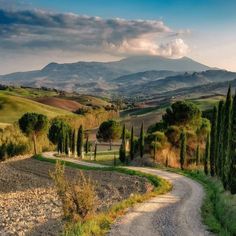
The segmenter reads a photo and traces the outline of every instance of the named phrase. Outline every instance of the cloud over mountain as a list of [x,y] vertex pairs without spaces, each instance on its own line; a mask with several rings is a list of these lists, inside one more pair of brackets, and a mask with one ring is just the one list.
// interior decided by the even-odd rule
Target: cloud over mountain
[[113,54],[131,55],[134,54],[148,54],[178,57],[183,56],[186,52],[187,46],[182,39],[176,39],[166,42],[166,36],[174,32],[161,21],[149,20],[138,20],[110,19],[104,19],[97,17],[82,16],[70,13],[62,14],[39,10],[32,10],[16,11],[0,10],[0,38],[0,47],[6,49],[44,49],[56,49],[85,51],[92,52],[99,52],[101,51]]
[[27,70],[39,68],[52,61],[63,62],[69,62],[81,60],[100,60],[104,61],[113,60],[134,55],[158,55],[173,58],[179,58],[185,55],[188,51],[188,47],[179,34],[167,26],[163,21],[157,20],[129,20],[117,18],[111,19],[106,19],[70,13],[58,13],[37,9],[33,9],[29,6],[22,10],[21,5],[14,5],[15,0],[11,0],[8,5],[4,8],[1,0],[0,1],[0,53],[2,56],[0,59],[0,74],[23,70]]

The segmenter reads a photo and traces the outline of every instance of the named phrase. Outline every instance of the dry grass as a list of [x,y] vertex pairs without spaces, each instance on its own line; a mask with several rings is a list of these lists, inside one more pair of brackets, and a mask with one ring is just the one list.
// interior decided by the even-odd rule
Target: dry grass
[[96,207],[96,200],[97,196],[96,195],[95,188],[89,177],[88,180],[80,170],[78,177],[75,178],[75,181],[69,182],[65,177],[65,166],[58,161],[56,161],[55,171],[50,173],[50,175],[54,181],[57,191],[62,203],[63,211],[65,219],[71,222],[84,221],[90,216],[94,214]]

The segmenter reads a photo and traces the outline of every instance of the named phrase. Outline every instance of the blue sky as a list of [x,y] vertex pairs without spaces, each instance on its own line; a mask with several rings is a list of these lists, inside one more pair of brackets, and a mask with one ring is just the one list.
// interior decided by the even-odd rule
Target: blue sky
[[[144,54],[152,54],[176,58],[183,56],[187,56],[210,66],[236,71],[236,0],[230,0],[132,0],[121,0],[117,1],[99,0],[6,0],[0,0],[0,10],[3,9],[0,21],[0,54],[4,56],[0,58],[0,74],[21,70],[35,69],[40,68],[51,61],[68,62],[83,60],[98,60],[102,61],[115,60],[131,55]],[[23,14],[19,12],[25,9],[29,12]],[[6,24],[9,19],[15,24]],[[11,11],[10,17],[5,11]],[[14,66],[8,67],[9,61]],[[67,13],[74,13],[73,17]],[[18,63],[12,63],[15,59]],[[94,18],[97,15],[100,19]],[[23,20],[28,19],[29,23]],[[121,17],[123,20],[116,19]]]
[[235,15],[236,4],[236,0],[160,0],[121,0],[117,1],[101,0],[88,0],[84,1],[76,0],[49,0],[51,1],[43,0],[30,0],[31,4],[38,7],[67,12],[75,12],[79,14],[85,14],[103,17],[106,18],[120,17],[128,19],[163,19],[169,24],[174,27],[191,27],[198,28],[202,26],[215,26],[218,24],[222,25],[227,24],[232,24],[236,22],[236,13]]

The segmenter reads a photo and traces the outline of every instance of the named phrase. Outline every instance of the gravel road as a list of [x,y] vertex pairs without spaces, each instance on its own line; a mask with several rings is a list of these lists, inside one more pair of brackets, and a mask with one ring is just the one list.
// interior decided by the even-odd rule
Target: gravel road
[[138,205],[129,211],[125,216],[120,218],[112,227],[109,236],[155,236],[159,235],[168,236],[194,236],[213,235],[207,231],[205,226],[201,223],[201,215],[200,210],[204,194],[202,186],[198,183],[186,177],[174,173],[146,168],[136,167],[130,168],[152,174],[157,175],[170,181],[173,185],[173,190],[167,194],[158,196],[144,203]]

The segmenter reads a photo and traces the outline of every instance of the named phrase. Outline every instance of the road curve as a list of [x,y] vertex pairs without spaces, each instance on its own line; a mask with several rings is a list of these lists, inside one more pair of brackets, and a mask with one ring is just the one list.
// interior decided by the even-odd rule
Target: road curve
[[[141,167],[127,167],[127,168],[155,175],[163,178],[171,182],[174,188],[169,193],[161,195],[151,199],[148,201],[137,205],[129,211],[126,215],[122,217],[112,226],[108,236],[199,236],[214,235],[207,231],[201,220],[201,207],[204,194],[203,187],[198,183],[184,176],[166,171]],[[64,158],[63,160],[85,165],[100,167],[104,167],[103,165],[85,162],[69,158]],[[52,153],[44,153],[45,157],[53,159],[62,159],[60,158],[53,157]]]
[[200,210],[204,194],[202,186],[198,183],[184,176],[165,171],[139,167],[132,167],[132,169],[159,176],[171,182],[173,185],[172,191],[166,194],[158,196],[144,203],[137,205],[124,216],[119,219],[112,227],[109,236],[155,236],[159,235],[164,236],[194,236],[213,235],[207,231],[205,226],[201,223],[201,214]]

